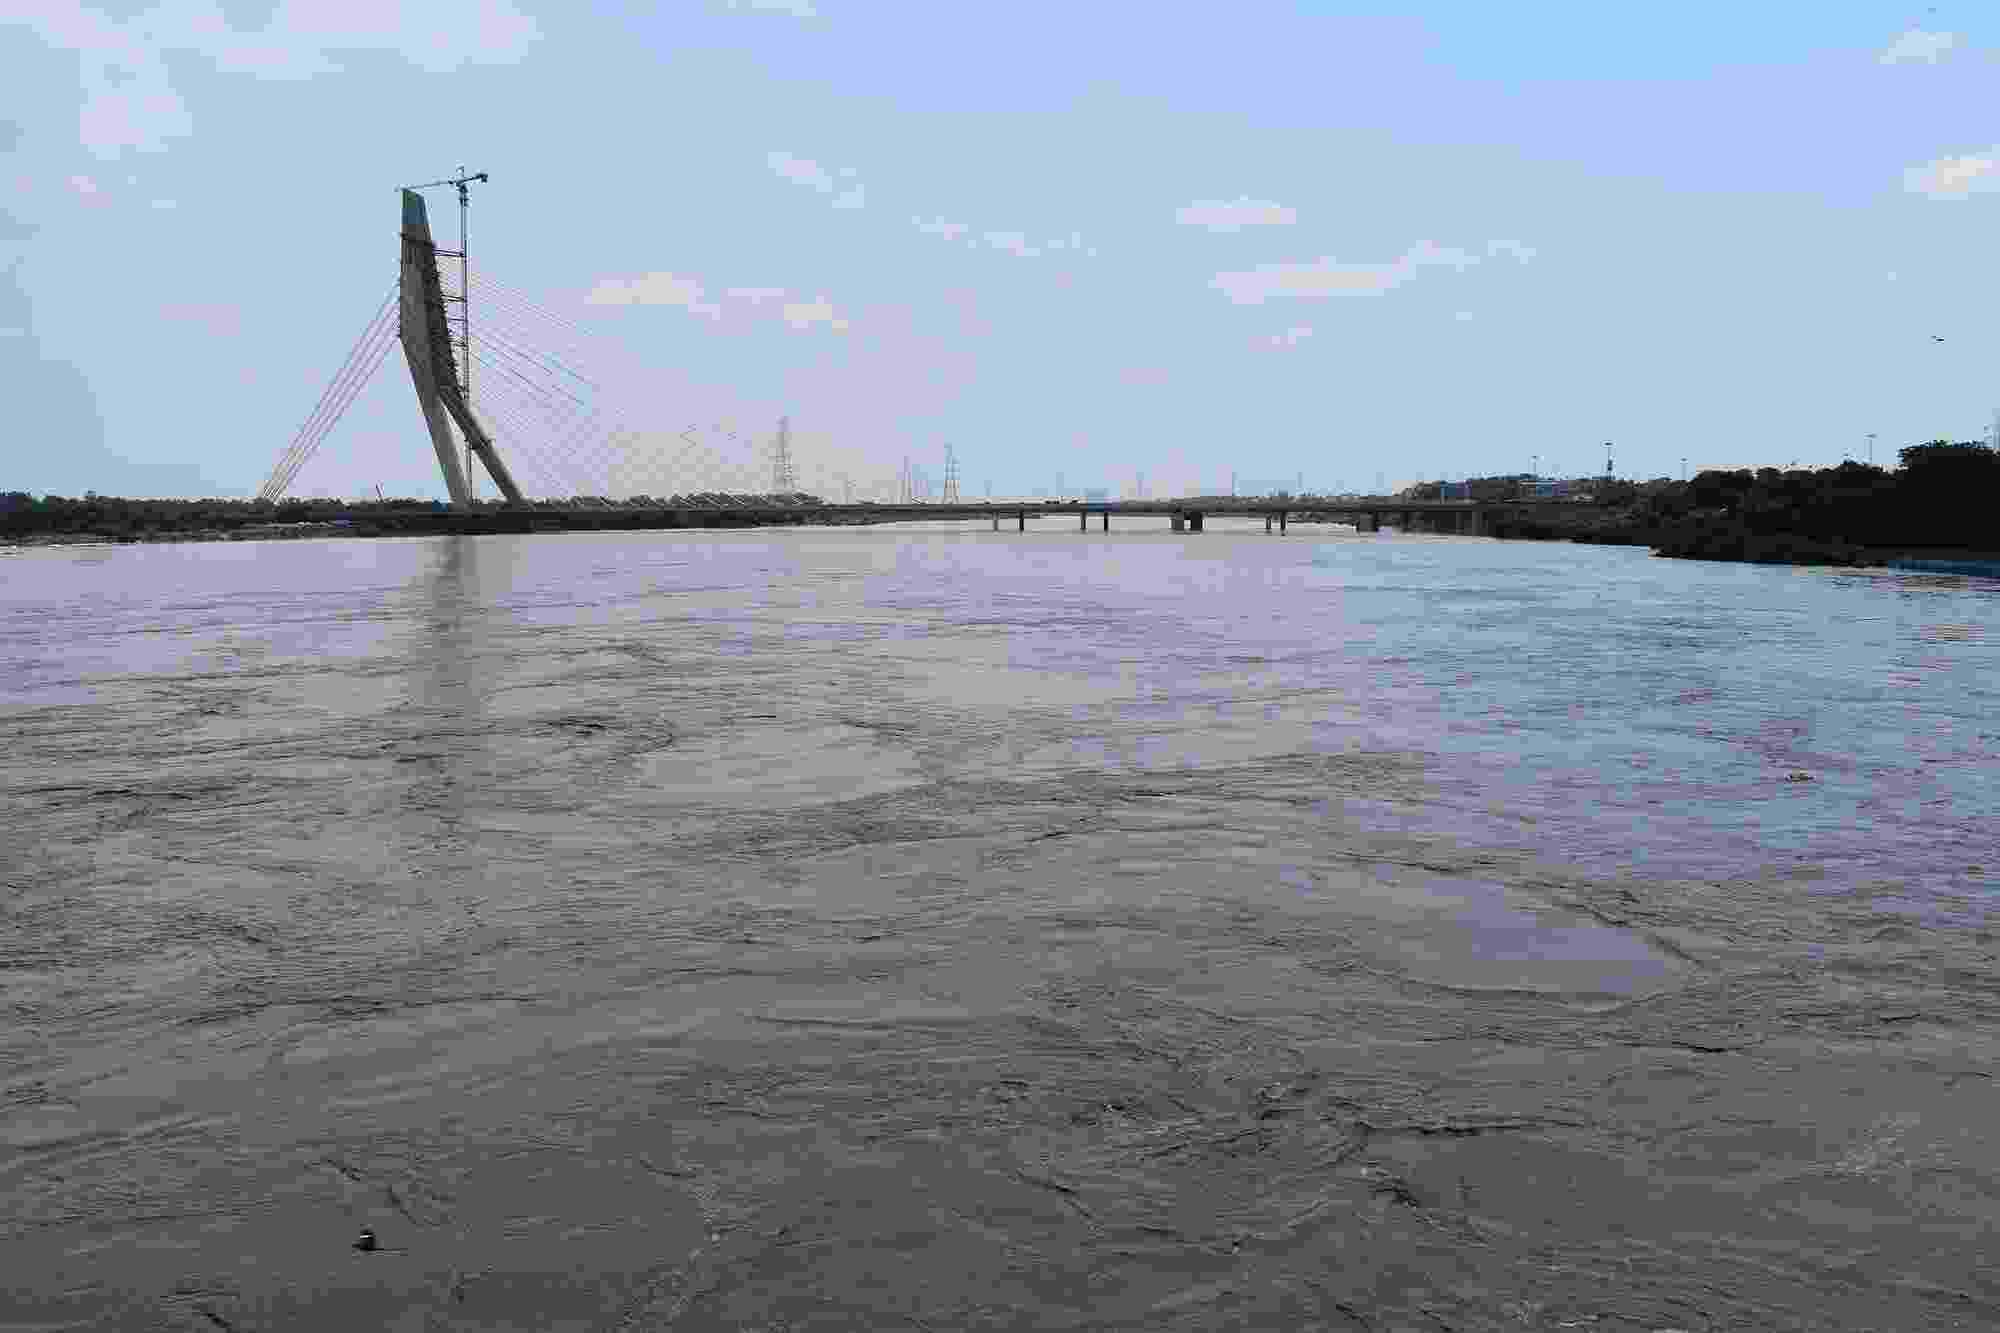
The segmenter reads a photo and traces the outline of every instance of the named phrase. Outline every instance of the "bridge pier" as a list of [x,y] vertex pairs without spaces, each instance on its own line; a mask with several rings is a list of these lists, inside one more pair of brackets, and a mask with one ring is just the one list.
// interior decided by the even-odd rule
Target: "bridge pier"
[[1110,512],[1108,509],[1102,512],[1102,531],[1108,534],[1109,528],[1109,522]]
[[1025,509],[1018,511],[1018,529],[1021,533],[1025,533]]
[[1087,511],[1079,511],[1080,523],[1080,531],[1087,533],[1088,525],[1088,516]]
[[999,530],[1000,517],[997,510],[992,516],[992,529],[996,534]]
[[1278,530],[1280,535],[1285,535],[1287,532],[1288,512],[1281,509],[1278,514]]
[[1199,511],[1191,511],[1188,517],[1191,531],[1198,532],[1204,531],[1204,515]]
[[1170,515],[1170,527],[1172,532],[1185,532],[1187,525],[1184,514],[1177,512]]
[[1267,535],[1273,531],[1273,514],[1267,510],[1265,514],[1265,528]]

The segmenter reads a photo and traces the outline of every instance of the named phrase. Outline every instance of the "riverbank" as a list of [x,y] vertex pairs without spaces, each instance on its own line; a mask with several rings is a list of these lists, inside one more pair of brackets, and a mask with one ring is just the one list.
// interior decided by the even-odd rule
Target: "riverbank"
[[501,510],[464,512],[418,509],[405,512],[360,514],[347,518],[300,521],[178,526],[171,523],[85,525],[56,531],[12,530],[0,521],[0,546],[31,547],[81,545],[255,541],[433,535],[481,535],[669,529],[733,530],[754,527],[863,526],[907,520],[907,514],[889,514],[878,518],[850,512],[828,513],[803,510],[779,513],[718,510]]
[[1579,508],[1575,512],[1559,511],[1531,516],[1497,516],[1488,523],[1486,536],[1512,540],[1567,541],[1591,545],[1644,546],[1664,558],[1749,563],[1905,569],[1910,571],[2000,577],[2000,550],[1952,545],[1929,547],[1907,544],[1874,546],[1792,532],[1758,531],[1740,523],[1712,520],[1664,525],[1629,511]]

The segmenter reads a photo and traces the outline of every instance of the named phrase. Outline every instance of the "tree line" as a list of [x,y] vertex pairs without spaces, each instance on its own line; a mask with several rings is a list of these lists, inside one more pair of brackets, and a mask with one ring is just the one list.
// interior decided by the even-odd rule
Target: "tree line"
[[[364,500],[288,498],[275,501],[232,498],[126,498],[86,493],[83,498],[0,491],[0,537],[66,534],[128,540],[173,533],[236,532],[274,525],[360,521],[373,517],[450,508],[442,501],[412,497],[394,497]],[[707,494],[661,498],[638,496],[617,500],[597,495],[530,500],[528,508],[550,511],[622,507],[659,508],[687,505],[772,505],[807,507],[823,503],[818,497],[802,494],[758,496]],[[503,508],[501,501],[483,501],[477,507],[486,511]]]
[[[1903,448],[1893,470],[1850,460],[1832,468],[1705,470],[1688,481],[1589,479],[1592,505],[1497,516],[1486,529],[1496,536],[1561,538],[1645,544],[1664,554],[1729,559],[1854,563],[1874,549],[2000,549],[2000,452],[1984,444],[1940,439]],[[63,534],[130,540],[182,532],[230,532],[277,524],[322,523],[447,508],[442,502],[411,497],[355,501],[323,499],[138,499],[87,494],[80,498],[0,492],[0,538]],[[760,503],[802,507],[823,503],[815,496],[727,496],[705,493],[691,496],[610,498],[598,496],[533,501],[532,509],[559,510]],[[1499,502],[1523,497],[1529,477],[1511,475],[1469,479],[1468,494],[1474,501]],[[1404,493],[1403,499],[1436,499],[1440,484],[1427,482]],[[1321,497],[1286,497],[1305,509]]]

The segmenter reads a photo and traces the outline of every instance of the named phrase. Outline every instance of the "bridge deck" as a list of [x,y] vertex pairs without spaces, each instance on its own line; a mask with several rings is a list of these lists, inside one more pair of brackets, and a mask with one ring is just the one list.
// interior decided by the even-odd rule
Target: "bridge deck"
[[[914,518],[985,518],[1023,514],[1240,515],[1250,516],[1316,513],[1455,513],[1551,509],[1572,510],[1590,506],[1576,501],[1537,499],[1494,501],[1298,500],[1229,499],[1223,500],[1099,501],[1002,501],[947,504],[918,502],[791,505],[619,505],[524,511],[537,514],[580,512],[614,513],[779,514],[851,515],[859,517],[908,516]],[[507,509],[480,512],[523,512]]]
[[1169,519],[1175,531],[1201,532],[1206,516],[1264,516],[1267,529],[1283,533],[1289,522],[1309,516],[1350,518],[1366,532],[1385,524],[1477,535],[1487,532],[1487,518],[1505,512],[1519,513],[1577,506],[1563,501],[1449,502],[1378,500],[1303,502],[1238,499],[1217,501],[1203,500],[943,504],[699,505],[514,507],[482,505],[472,509],[346,510],[336,508],[315,512],[313,518],[362,534],[520,533],[607,530],[698,529],[804,525],[849,526],[930,520],[990,521],[996,531],[1005,525],[1024,532],[1029,518],[1074,517],[1083,531],[1095,517],[1102,531],[1113,531],[1112,516],[1151,516]]

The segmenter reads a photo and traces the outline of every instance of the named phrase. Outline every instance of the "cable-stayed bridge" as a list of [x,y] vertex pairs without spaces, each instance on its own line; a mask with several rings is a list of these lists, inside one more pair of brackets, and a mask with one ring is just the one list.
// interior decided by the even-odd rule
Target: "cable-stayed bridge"
[[700,422],[664,430],[639,423],[629,387],[644,376],[613,345],[537,299],[466,263],[463,251],[441,248],[433,240],[422,195],[403,192],[398,276],[258,491],[263,500],[281,499],[400,345],[452,505],[461,509],[484,493],[517,505],[534,498],[729,495],[761,495],[797,489],[788,429],[782,421],[772,439],[759,441],[729,422]]
[[[610,386],[623,359],[614,347],[528,295],[469,265],[465,249],[443,249],[434,242],[422,194],[402,190],[398,277],[259,490],[264,501],[281,499],[399,345],[453,510],[468,517],[477,512],[481,472],[511,511],[526,511],[535,500],[593,498],[605,509],[618,497],[634,519],[671,510],[666,526],[700,525],[704,515],[751,521],[796,522],[807,508],[824,520],[840,510],[855,522],[899,518],[990,518],[996,532],[1004,515],[1025,532],[1028,516],[1074,511],[1084,531],[1095,513],[1108,533],[1113,513],[1165,515],[1175,531],[1202,531],[1206,515],[1263,514],[1267,530],[1285,531],[1288,516],[1304,511],[1350,516],[1363,531],[1389,525],[1477,533],[1494,511],[1543,507],[1532,500],[1500,503],[1416,502],[1379,497],[1338,501],[1292,496],[1164,501],[1020,501],[933,504],[905,498],[894,505],[827,504],[799,493],[788,424],[783,420],[765,448],[724,422],[693,424],[671,433],[642,427]],[[458,187],[463,225],[467,183],[484,177],[462,176],[432,184]],[[956,469],[947,457],[947,496],[956,500]]]

